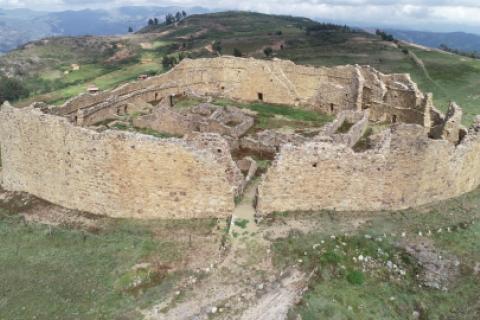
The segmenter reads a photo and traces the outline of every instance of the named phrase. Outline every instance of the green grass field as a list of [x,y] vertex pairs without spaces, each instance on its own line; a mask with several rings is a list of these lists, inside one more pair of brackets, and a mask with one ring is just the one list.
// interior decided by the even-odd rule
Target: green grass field
[[[322,319],[414,319],[413,312],[418,312],[419,319],[478,319],[480,315],[480,279],[473,269],[480,259],[480,251],[476,249],[480,238],[480,189],[461,197],[426,207],[396,212],[377,212],[368,214],[362,218],[361,212],[354,215],[366,221],[360,228],[345,232],[343,228],[352,214],[328,212],[302,214],[296,213],[284,213],[277,216],[280,221],[284,218],[317,222],[321,225],[320,231],[308,233],[291,232],[290,236],[274,243],[275,262],[279,269],[300,262],[300,267],[309,273],[316,270],[307,292],[300,303],[290,312],[293,320],[298,313],[305,320]],[[448,292],[422,286],[416,275],[420,270],[416,260],[412,259],[399,244],[401,241],[431,243],[438,251],[440,255],[455,255],[460,261],[460,273],[450,285]],[[403,276],[390,272],[386,265],[389,260],[405,272]],[[358,262],[358,256],[371,257],[371,262],[365,265]]]
[[[145,222],[129,220],[107,220],[100,231],[90,231],[65,227],[52,227],[28,223],[14,213],[2,208],[0,212],[0,319],[138,319],[140,315],[135,308],[144,308],[163,299],[176,283],[189,270],[167,271],[183,260],[190,250],[188,241],[182,240],[182,234],[210,235],[217,222],[213,220],[179,221],[161,221]],[[153,266],[131,269],[138,263],[149,263]],[[169,236],[174,232],[179,236],[177,240]]]

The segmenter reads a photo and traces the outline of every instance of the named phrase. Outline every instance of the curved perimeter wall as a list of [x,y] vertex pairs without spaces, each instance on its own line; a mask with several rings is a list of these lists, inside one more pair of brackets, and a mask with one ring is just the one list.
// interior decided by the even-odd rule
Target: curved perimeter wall
[[[181,218],[226,217],[233,211],[236,186],[235,176],[242,175],[231,159],[226,142],[218,135],[202,135],[191,141],[176,139],[159,139],[139,134],[108,131],[101,133],[72,125],[65,118],[44,114],[40,110],[31,108],[19,109],[4,104],[0,112],[0,138],[2,162],[2,182],[6,190],[27,192],[49,201],[66,207],[114,217],[157,218]],[[220,150],[226,153],[219,158]]]
[[411,124],[400,124],[385,132],[383,145],[377,149],[356,153],[348,146],[317,142],[309,142],[299,146],[285,145],[264,177],[258,189],[258,211],[262,214],[289,211],[309,211],[327,209],[343,211],[355,211],[392,210],[403,209],[450,198],[475,189],[480,183],[480,128],[472,129],[460,144],[456,145],[446,140],[433,140],[428,138],[425,128]]
[[388,120],[389,114],[395,114],[395,118],[399,121],[424,125],[425,97],[406,74],[385,75],[367,66],[341,66],[329,68],[297,65],[290,61],[275,59],[271,61],[229,57],[221,57],[212,59],[186,59],[167,73],[141,81],[124,85],[114,90],[91,95],[85,94],[71,100],[52,112],[64,115],[72,115],[80,109],[84,109],[81,114],[81,125],[90,125],[115,114],[129,103],[133,103],[158,101],[170,95],[185,94],[220,96],[241,101],[258,101],[260,97],[264,102],[271,103],[293,105],[313,110],[335,114],[344,110],[352,110],[371,109],[370,114],[373,120]]

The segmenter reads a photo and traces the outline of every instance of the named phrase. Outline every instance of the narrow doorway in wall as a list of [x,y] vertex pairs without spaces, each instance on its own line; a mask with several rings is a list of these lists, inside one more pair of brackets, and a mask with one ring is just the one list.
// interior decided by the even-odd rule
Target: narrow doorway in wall
[[173,107],[174,105],[174,95],[170,95],[169,98],[169,103],[170,107]]
[[334,105],[332,102],[330,105],[330,112],[333,113],[335,109],[334,106]]
[[260,93],[260,91],[257,95],[259,101],[263,101],[264,100],[263,93]]

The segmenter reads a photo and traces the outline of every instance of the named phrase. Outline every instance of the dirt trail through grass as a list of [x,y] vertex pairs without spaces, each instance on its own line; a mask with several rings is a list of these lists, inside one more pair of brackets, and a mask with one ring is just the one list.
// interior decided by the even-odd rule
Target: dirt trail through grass
[[305,274],[293,267],[280,272],[274,269],[272,265],[270,250],[270,242],[265,240],[264,235],[259,229],[255,221],[255,202],[256,192],[259,181],[255,181],[247,187],[243,198],[234,210],[229,232],[231,241],[228,254],[222,262],[206,270],[207,274],[205,278],[197,282],[197,278],[191,281],[196,284],[177,291],[178,296],[183,296],[181,300],[174,296],[168,299],[166,303],[161,304],[143,313],[147,319],[163,320],[170,319],[210,319],[214,317],[218,319],[265,320],[278,320],[287,319],[288,310],[300,299],[307,282]]
[[258,230],[257,224],[255,222],[255,217],[256,211],[255,209],[256,193],[259,182],[260,181],[256,181],[248,186],[241,201],[236,207],[232,215],[232,219],[230,229],[230,233],[234,239],[234,243],[238,245],[240,241],[236,241],[239,237],[246,236],[250,236],[254,235]]

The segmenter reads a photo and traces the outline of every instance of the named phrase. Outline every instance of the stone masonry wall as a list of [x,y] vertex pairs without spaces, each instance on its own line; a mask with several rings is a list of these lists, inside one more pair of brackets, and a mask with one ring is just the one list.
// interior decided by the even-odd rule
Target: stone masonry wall
[[17,109],[5,104],[0,111],[0,138],[2,162],[2,184],[7,190],[27,192],[52,202],[66,207],[114,217],[157,218],[181,218],[224,217],[230,215],[234,205],[234,195],[243,182],[241,173],[234,163],[228,151],[228,145],[224,139],[215,134],[199,135],[189,140],[171,139],[160,139],[140,134],[109,131],[100,133],[73,125],[61,117],[45,114],[34,108]]
[[348,210],[390,210],[403,209],[453,197],[472,190],[480,185],[480,128],[470,130],[469,134],[457,145],[446,140],[434,140],[428,138],[426,129],[418,125],[408,124],[400,124],[385,132],[384,144],[378,149],[357,153],[347,146],[321,142],[308,142],[299,146],[289,145],[284,146],[258,188],[258,212],[262,214],[298,210],[305,211],[327,209],[343,211]]
[[[115,110],[125,104],[141,100],[149,102],[157,102],[171,95],[185,94],[222,96],[232,99],[246,101],[255,101],[262,100],[268,103],[294,105],[303,108],[335,114],[343,110],[360,110],[370,108],[375,110],[371,115],[377,120],[390,120],[391,116],[386,117],[385,112],[395,115],[395,120],[421,124],[424,120],[424,109],[422,103],[425,97],[406,74],[385,75],[369,67],[353,66],[340,66],[331,68],[296,65],[290,61],[275,59],[271,61],[228,57],[220,57],[213,59],[186,59],[169,72],[143,81],[127,84],[114,90],[93,95],[85,94],[69,101],[61,108],[54,110],[56,114],[73,114],[77,109],[93,108],[99,116],[98,108],[111,108]],[[97,118],[88,122],[100,121],[103,119]]]

